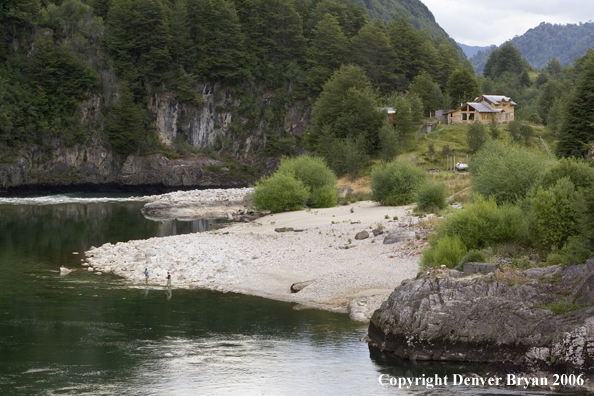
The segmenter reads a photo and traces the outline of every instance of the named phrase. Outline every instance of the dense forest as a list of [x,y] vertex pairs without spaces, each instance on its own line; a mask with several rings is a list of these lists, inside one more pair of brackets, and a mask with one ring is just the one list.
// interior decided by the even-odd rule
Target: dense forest
[[[360,133],[352,126],[357,113],[353,108],[373,108],[376,119],[372,124],[377,126],[384,117],[374,109],[401,99],[379,100],[416,85],[419,92],[422,82],[447,100],[448,80],[457,71],[471,66],[459,59],[458,51],[445,35],[434,37],[425,30],[418,31],[405,16],[397,15],[389,22],[370,19],[366,7],[347,0],[120,0],[8,0],[0,9],[0,95],[3,104],[0,110],[0,150],[4,152],[34,146],[43,149],[72,144],[102,144],[123,155],[175,151],[176,147],[165,147],[155,132],[155,119],[149,105],[157,93],[172,92],[179,103],[200,108],[214,85],[230,87],[238,100],[232,103],[231,131],[237,139],[250,135],[257,128],[265,132],[265,147],[255,148],[268,155],[290,153],[300,146],[317,149],[318,135],[333,136],[336,150],[354,146]],[[323,105],[313,106],[312,140],[290,135],[285,128],[285,115],[298,100],[310,107],[325,88],[347,64],[347,82],[338,82],[339,88],[349,92],[341,105],[331,104],[335,113],[329,116],[332,122],[320,122]],[[379,148],[377,130],[364,132],[375,136],[365,149],[366,154],[374,154]],[[336,121],[349,126],[351,132],[335,132]],[[215,149],[224,152],[231,147],[222,142]],[[420,105],[426,111],[441,103]],[[419,104],[421,92],[411,102]],[[341,106],[351,119],[336,109]],[[183,135],[175,143],[183,146]]]
[[463,60],[465,57],[463,50],[459,46],[443,29],[436,21],[430,10],[419,0],[355,0],[356,2],[365,6],[369,12],[369,16],[373,19],[380,19],[387,22],[393,19],[395,14],[399,14],[405,16],[412,25],[418,30],[426,30],[435,38],[443,36],[447,37],[449,41],[457,47],[460,56]]
[[[550,59],[557,58],[563,66],[572,63],[576,57],[584,56],[588,50],[594,45],[594,22],[562,25],[542,22],[540,25],[527,31],[523,35],[515,37],[509,41],[519,50],[522,55],[531,65],[537,69],[545,68]],[[497,47],[492,45],[491,47],[480,51],[470,59],[477,73],[482,73],[483,68],[492,51]]]

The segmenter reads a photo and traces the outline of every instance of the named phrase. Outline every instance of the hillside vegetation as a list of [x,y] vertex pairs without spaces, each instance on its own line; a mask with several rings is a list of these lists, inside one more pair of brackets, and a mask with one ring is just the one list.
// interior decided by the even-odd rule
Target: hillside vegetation
[[[455,46],[442,35],[434,38],[426,31],[418,31],[403,15],[396,15],[388,24],[370,19],[365,7],[348,0],[33,0],[7,0],[0,8],[0,152],[11,153],[23,148],[50,149],[74,144],[101,145],[111,148],[122,156],[177,150],[182,156],[189,143],[181,128],[191,113],[226,113],[231,119],[213,120],[215,130],[223,120],[230,133],[222,139],[207,136],[211,149],[223,154],[236,154],[239,141],[245,142],[257,131],[263,136],[252,144],[251,151],[273,156],[298,152],[310,143],[292,133],[292,125],[287,123],[287,114],[291,110],[307,124],[311,107],[335,72],[345,65],[354,65],[361,84],[357,90],[348,84],[340,86],[351,95],[342,104],[344,110],[363,105],[375,109],[380,105],[379,96],[407,90],[417,75],[424,73],[444,92],[451,74],[462,65]],[[178,120],[178,134],[173,146],[164,147],[155,130],[155,104],[158,96],[167,94],[185,111]],[[359,131],[351,126],[351,135],[340,136],[342,148],[354,145]],[[215,108],[205,100],[213,95],[225,104]],[[346,125],[353,126],[348,117],[337,118]],[[366,151],[371,154],[378,148],[369,146]],[[376,120],[385,117],[375,110]]]
[[459,53],[460,59],[465,59],[464,51],[459,46],[443,29],[436,21],[430,10],[419,0],[353,0],[356,2],[365,6],[369,11],[369,16],[373,19],[380,19],[387,22],[393,19],[395,14],[404,15],[413,26],[418,30],[427,30],[433,38],[441,37],[446,37],[451,43],[455,45]]
[[[520,51],[522,55],[535,69],[543,69],[552,58],[557,58],[563,66],[572,63],[576,57],[581,57],[585,55],[588,50],[594,46],[594,22],[562,25],[542,22],[539,26],[531,29],[522,35],[515,37],[509,41]],[[484,66],[492,51],[498,47],[492,46],[479,52],[470,58],[470,60],[477,73],[482,73]]]

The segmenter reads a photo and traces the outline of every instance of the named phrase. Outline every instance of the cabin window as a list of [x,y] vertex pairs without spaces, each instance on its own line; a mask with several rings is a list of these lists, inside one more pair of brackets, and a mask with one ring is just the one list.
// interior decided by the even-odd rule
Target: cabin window
[[463,121],[466,120],[467,120],[467,115],[466,113],[462,113],[461,116]]
[[506,120],[510,120],[510,113],[506,113]]
[[474,117],[475,115],[474,113],[470,113],[469,116],[469,120],[473,120],[476,118]]
[[502,113],[499,113],[498,115],[498,119],[501,120],[502,120]]

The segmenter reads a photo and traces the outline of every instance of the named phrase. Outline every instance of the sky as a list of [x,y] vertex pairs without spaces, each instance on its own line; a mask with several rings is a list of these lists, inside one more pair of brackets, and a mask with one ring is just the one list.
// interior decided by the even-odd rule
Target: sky
[[557,24],[588,22],[594,18],[594,0],[516,0],[512,1],[506,0],[493,1],[483,0],[420,0],[428,7],[435,17],[438,24],[453,38],[459,43],[474,46],[480,46],[499,45],[517,35],[521,35],[530,29],[537,26],[542,22]]

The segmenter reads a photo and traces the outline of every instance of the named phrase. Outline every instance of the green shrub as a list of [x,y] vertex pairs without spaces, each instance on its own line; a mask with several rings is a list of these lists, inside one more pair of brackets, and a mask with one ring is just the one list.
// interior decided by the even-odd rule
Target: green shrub
[[513,120],[515,121],[511,121],[508,125],[508,132],[511,137],[514,141],[520,141],[522,136],[521,133],[521,125],[520,121],[519,121]]
[[562,266],[585,263],[584,262],[593,256],[592,245],[589,240],[580,235],[578,236],[570,236],[566,244],[561,250],[553,249],[551,253],[548,254],[546,261],[548,265],[564,265]]
[[424,211],[431,211],[433,212],[445,208],[447,205],[446,201],[447,197],[447,192],[446,187],[444,184],[432,182],[426,182],[418,190],[416,194],[417,208]]
[[379,138],[380,150],[379,154],[381,159],[385,161],[391,161],[397,156],[400,145],[400,138],[398,129],[387,119],[386,119],[383,124],[379,131]]
[[328,139],[325,143],[323,148],[318,150],[322,151],[330,167],[339,176],[349,174],[353,177],[356,177],[358,171],[367,165],[368,161],[368,157],[365,151],[364,144],[361,140],[347,139]]
[[498,204],[509,202],[514,203],[525,197],[535,182],[549,167],[550,160],[541,154],[535,153],[522,146],[509,142],[489,141],[483,147],[471,160],[469,168],[472,179],[474,192],[486,197],[493,196]]
[[306,186],[310,192],[325,186],[335,187],[337,182],[337,178],[333,171],[328,166],[322,157],[312,157],[304,155],[294,158],[283,158],[276,172],[292,174]]
[[572,182],[576,189],[588,188],[594,185],[594,170],[582,159],[579,160],[571,157],[572,158],[562,158],[543,174],[539,184],[544,188],[548,188],[555,185],[558,180],[567,177]]
[[416,191],[425,181],[427,177],[424,171],[416,167],[412,163],[406,162],[392,162],[388,163],[383,163],[373,168],[371,175],[371,182],[372,196],[373,200],[379,202],[383,205],[392,206],[403,205],[408,204],[414,201]]
[[509,242],[520,242],[526,240],[527,230],[527,220],[520,207],[508,204],[498,207],[493,197],[487,200],[478,195],[473,202],[469,204],[462,210],[457,211],[446,218],[439,227],[438,238],[448,236],[453,237],[458,236],[468,249],[477,249]]
[[277,172],[269,177],[263,179],[256,183],[254,192],[252,195],[252,203],[256,209],[262,211],[269,210],[273,212],[281,212],[287,210],[298,210],[303,208],[309,195],[309,191],[301,181],[296,179],[292,174],[282,173]]
[[438,241],[435,247],[422,251],[421,266],[425,268],[444,265],[449,268],[455,268],[467,252],[466,248],[460,238],[456,236],[452,237],[446,236]]
[[312,191],[308,200],[308,206],[314,208],[327,208],[336,206],[338,201],[338,196],[337,189],[333,186],[327,185],[316,189]]
[[476,153],[485,143],[488,139],[488,135],[486,131],[486,126],[482,123],[477,120],[468,127],[467,134],[467,142],[469,149],[471,153]]
[[551,248],[562,248],[570,236],[579,234],[579,225],[583,204],[583,197],[577,193],[573,184],[567,176],[557,181],[555,185],[547,189],[539,187],[530,199],[530,232],[535,245],[546,251],[550,251]]
[[470,262],[486,262],[487,258],[485,254],[482,250],[473,249],[473,250],[468,251],[461,260],[460,259],[459,265],[463,265]]

